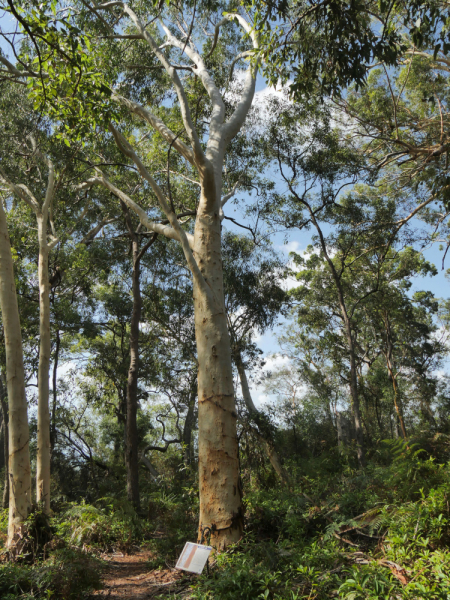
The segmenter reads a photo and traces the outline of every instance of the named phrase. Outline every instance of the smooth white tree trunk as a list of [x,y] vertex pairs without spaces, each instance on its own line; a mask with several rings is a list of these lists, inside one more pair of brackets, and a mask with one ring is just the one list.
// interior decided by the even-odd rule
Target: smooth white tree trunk
[[0,203],[0,302],[5,338],[7,387],[9,408],[9,456],[8,467],[10,483],[9,520],[7,546],[12,549],[19,538],[22,524],[29,514],[31,505],[31,476],[29,446],[29,432],[27,412],[21,331],[14,275],[13,262],[5,212],[1,201]]
[[44,512],[48,514],[50,510],[50,465],[51,451],[49,397],[49,379],[51,348],[50,323],[50,290],[48,262],[49,258],[49,249],[47,239],[47,214],[37,215],[38,228],[39,252],[38,272],[39,280],[39,303],[40,313],[39,330],[40,334],[38,380],[38,408],[37,431],[37,457],[36,490],[37,502],[42,503]]
[[[51,235],[52,239],[49,243],[47,231],[52,203],[55,190],[55,175],[53,163],[49,158],[41,154],[33,137],[29,137],[33,151],[37,157],[41,158],[48,168],[48,179],[45,197],[41,205],[27,186],[23,185],[17,185],[11,181],[0,167],[0,175],[12,192],[29,206],[35,212],[38,228],[38,244],[39,248],[38,267],[39,293],[39,330],[40,336],[38,378],[37,459],[36,488],[37,501],[42,504],[44,512],[48,514],[50,510],[50,468],[51,446],[49,400],[49,380],[51,347],[50,326],[50,294],[49,271],[48,263],[50,250],[56,245],[58,239],[55,235]],[[50,217],[51,228],[54,234],[53,222]]]
[[[12,193],[28,205],[35,214],[38,227],[38,244],[39,248],[38,267],[39,293],[39,332],[40,336],[39,353],[38,382],[37,456],[36,491],[37,501],[42,504],[44,512],[48,514],[50,510],[50,476],[51,442],[49,398],[49,382],[51,349],[50,296],[51,288],[49,280],[49,255],[51,251],[60,240],[56,235],[52,214],[52,205],[56,189],[55,172],[54,165],[48,156],[42,154],[33,136],[28,137],[34,156],[46,164],[48,171],[47,185],[43,201],[39,202],[28,187],[23,184],[14,184],[0,166],[0,177],[7,185]],[[98,232],[97,226],[87,234],[83,242],[93,238]],[[78,220],[82,220],[87,212],[87,205]],[[111,222],[106,216],[101,225]],[[73,233],[74,228],[69,233]]]

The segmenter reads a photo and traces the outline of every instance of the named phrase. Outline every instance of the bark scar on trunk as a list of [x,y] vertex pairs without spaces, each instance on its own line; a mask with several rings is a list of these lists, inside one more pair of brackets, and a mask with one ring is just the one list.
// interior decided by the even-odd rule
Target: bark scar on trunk
[[19,448],[18,448],[12,452],[11,451],[9,455],[10,457],[12,456],[18,452],[22,451],[29,443],[29,440],[28,440]]
[[198,400],[200,404],[204,403],[209,402],[213,404],[225,412],[229,412],[230,413],[232,417],[237,418],[237,415],[234,410],[231,410],[224,407],[220,405],[218,401],[214,400],[214,398],[220,397],[224,398],[229,397],[234,397],[234,395],[232,394],[223,394],[221,395],[216,395],[204,398]]
[[241,509],[236,513],[232,513],[231,517],[229,517],[225,520],[221,521],[217,521],[216,523],[212,523],[211,528],[211,532],[213,533],[216,531],[223,531],[227,529],[242,529],[242,524],[244,515],[244,511]]

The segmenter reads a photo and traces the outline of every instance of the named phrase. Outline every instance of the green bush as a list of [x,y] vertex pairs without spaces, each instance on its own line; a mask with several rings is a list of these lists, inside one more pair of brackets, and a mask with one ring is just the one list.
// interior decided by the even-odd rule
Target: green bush
[[87,549],[93,549],[105,551],[117,550],[129,551],[134,544],[138,543],[149,534],[150,524],[139,517],[130,503],[126,501],[107,497],[97,501],[97,506],[82,503],[78,504],[72,503],[53,519],[56,535],[68,543]]
[[33,565],[28,565],[21,563],[5,563],[0,566],[0,599],[5,600],[28,600],[42,598],[57,600],[80,600],[93,590],[100,587],[100,562],[80,550],[64,548],[53,552],[47,560],[39,562]]
[[163,489],[153,493],[149,500],[149,519],[153,524],[155,532],[150,546],[155,552],[155,557],[148,566],[152,568],[166,567],[168,563],[175,563],[186,541],[196,541],[198,521],[198,492],[193,488],[183,488],[177,493],[169,493]]
[[[334,598],[344,600],[448,600],[450,596],[450,465],[439,465],[430,455],[413,444],[408,447],[401,440],[381,447],[378,462],[372,461],[363,473],[356,471],[343,461],[339,463],[331,456],[335,469],[331,472],[325,452],[321,462],[314,458],[315,476],[309,464],[296,474],[297,484],[291,489],[251,489],[245,495],[247,534],[239,544],[217,557],[209,574],[204,572],[193,585],[192,598],[199,600],[255,600],[328,600]],[[367,514],[367,520],[361,529],[355,519]],[[350,530],[340,539],[338,534],[342,529]]]

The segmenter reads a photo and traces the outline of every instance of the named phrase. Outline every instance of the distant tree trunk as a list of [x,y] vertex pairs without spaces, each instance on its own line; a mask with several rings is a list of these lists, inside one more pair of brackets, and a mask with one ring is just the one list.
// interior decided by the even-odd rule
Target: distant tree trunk
[[0,405],[0,469],[5,469],[6,471],[7,456],[4,452],[4,448],[5,426],[3,414],[3,412],[1,409],[1,403]]
[[139,328],[142,310],[142,302],[140,286],[140,265],[142,257],[156,239],[156,233],[140,251],[138,233],[134,230],[128,209],[122,201],[122,208],[124,212],[125,220],[132,243],[132,259],[133,263],[132,276],[132,290],[133,304],[130,325],[130,363],[128,374],[126,397],[126,412],[125,459],[127,478],[127,497],[138,511],[140,508],[139,481],[138,433],[137,424],[138,394],[139,360]]
[[383,430],[383,429],[379,411],[378,402],[378,397],[376,394],[374,397],[374,402],[376,415],[379,428],[380,432],[381,435]]
[[143,455],[140,458],[140,462],[147,468],[152,477],[155,481],[158,481],[160,475],[148,458]]
[[350,363],[350,389],[352,400],[352,405],[354,418],[358,461],[362,469],[365,465],[364,439],[361,418],[358,388],[356,361],[355,351],[351,329],[351,325],[345,310],[343,313],[345,312],[344,321],[348,346]]
[[184,463],[186,467],[190,467],[193,461],[192,440],[192,433],[195,423],[195,413],[197,393],[197,382],[195,377],[191,385],[191,388],[189,393],[188,408],[185,420],[182,434]]
[[341,450],[346,447],[350,445],[352,438],[352,426],[350,419],[346,415],[341,412],[337,412],[336,417],[336,422],[338,438],[338,445]]
[[393,353],[394,347],[393,349],[392,332],[388,315],[385,313],[383,318],[384,320],[386,335],[386,349],[385,356],[388,372],[392,383],[394,404],[398,422],[400,426],[403,438],[406,440],[407,436],[406,428],[404,423],[402,406],[401,405],[400,396],[397,381],[397,375],[394,363]]
[[126,438],[126,399],[127,387],[123,389],[117,389],[118,397],[118,404],[115,410],[115,415],[117,418],[118,435],[114,440],[114,458],[117,463],[121,463],[125,458]]
[[43,511],[48,514],[50,510],[50,462],[51,454],[50,431],[49,390],[49,380],[51,349],[50,324],[50,289],[48,264],[49,256],[49,250],[47,240],[47,214],[37,215],[39,246],[39,281],[40,335],[38,381],[38,408],[37,431],[37,468],[36,479],[37,501],[43,504]]
[[56,342],[54,355],[53,370],[52,380],[53,382],[53,400],[52,404],[51,425],[50,439],[51,447],[51,452],[53,452],[56,441],[57,435],[56,421],[57,403],[57,373],[59,360],[60,344],[61,343],[60,330],[61,329],[57,328],[56,333]]
[[10,481],[9,519],[7,546],[12,549],[18,540],[22,523],[29,515],[31,504],[31,474],[29,448],[29,434],[25,385],[21,331],[14,275],[13,262],[5,212],[0,201],[0,303],[4,330],[6,357],[6,373],[9,410],[9,461],[8,466]]
[[[266,432],[263,432],[258,428],[253,427],[252,430],[261,443],[273,468],[279,477],[283,485],[289,485],[290,481],[288,474],[282,465],[272,439]],[[235,349],[233,355],[238,372],[244,401],[251,416],[258,416],[259,412],[254,403],[251,394],[245,369],[239,349]]]
[[132,243],[133,264],[132,283],[133,306],[130,327],[130,364],[128,373],[127,390],[126,435],[126,453],[127,493],[128,499],[132,502],[136,509],[140,509],[140,504],[138,470],[138,440],[137,419],[138,397],[139,353],[139,326],[141,318],[142,301],[140,291],[140,261],[137,260],[139,252],[139,244],[136,236]]
[[435,428],[435,430],[438,426],[432,410],[430,404],[426,399],[422,398],[421,403],[421,410],[423,418],[428,422],[431,428]]
[[312,221],[318,233],[322,250],[331,272],[335,284],[342,317],[349,355],[350,369],[349,377],[350,381],[350,392],[352,400],[352,406],[355,428],[358,461],[361,468],[364,468],[365,464],[364,436],[362,427],[358,389],[357,365],[355,347],[352,330],[352,324],[348,314],[344,293],[341,283],[340,277],[331,258],[328,253],[327,245],[320,226],[311,207],[306,201],[302,201],[309,211]]

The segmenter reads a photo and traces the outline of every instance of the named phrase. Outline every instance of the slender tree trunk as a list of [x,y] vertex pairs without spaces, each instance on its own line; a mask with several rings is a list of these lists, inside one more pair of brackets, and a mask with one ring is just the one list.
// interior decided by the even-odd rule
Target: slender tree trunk
[[[39,293],[39,307],[40,311],[39,322],[40,345],[39,350],[38,388],[37,443],[37,472],[36,477],[37,501],[43,504],[44,512],[48,513],[50,508],[50,435],[49,392],[49,379],[51,344],[50,333],[50,290],[48,262],[50,248],[58,241],[54,235],[50,246],[47,239],[47,229],[51,205],[55,189],[55,174],[52,162],[40,154],[34,138],[30,136],[32,146],[37,155],[42,157],[47,164],[49,170],[47,187],[42,208],[29,191],[25,194],[22,188],[9,181],[2,175],[12,192],[27,203],[35,211],[38,229],[39,256],[38,265]],[[14,451],[10,443],[10,452]],[[11,422],[13,417],[10,410],[10,416]]]
[[1,386],[0,397],[0,404],[3,417],[3,429],[4,435],[3,440],[5,463],[4,485],[2,503],[3,510],[9,507],[10,487],[10,481],[8,464],[9,460],[9,422],[8,403],[5,374],[4,374],[3,369],[0,373],[0,382]]
[[189,394],[188,409],[186,416],[182,435],[183,447],[183,453],[184,463],[186,467],[190,467],[193,461],[192,442],[192,433],[195,423],[195,412],[197,392],[197,382],[195,378],[191,386],[191,389]]
[[60,346],[61,341],[59,328],[57,328],[56,333],[56,342],[54,355],[53,372],[52,378],[53,386],[53,399],[52,403],[51,424],[50,438],[51,448],[51,452],[53,452],[56,441],[57,434],[56,431],[56,422],[57,400],[57,374],[59,358]]
[[394,371],[389,363],[388,365],[388,369],[390,377],[392,382],[393,392],[394,405],[396,412],[399,426],[401,430],[402,436],[406,442],[407,435],[400,403],[398,386],[396,380],[396,376],[395,378]]
[[376,394],[374,397],[374,402],[376,415],[379,428],[380,432],[381,435],[383,431],[382,423],[379,412],[378,402],[378,398]]
[[126,395],[125,449],[125,461],[127,477],[127,497],[137,510],[140,510],[139,476],[138,436],[137,421],[138,395],[139,361],[139,328],[142,310],[142,302],[140,286],[140,266],[141,260],[147,250],[156,241],[156,234],[140,250],[138,231],[134,230],[129,211],[124,202],[120,202],[124,213],[125,221],[132,242],[132,259],[133,263],[132,276],[132,290],[133,304],[130,325],[130,336],[129,340],[130,352],[130,364],[128,372]]
[[4,380],[4,374],[2,370],[0,373],[0,406],[2,414],[3,424],[3,444],[4,466],[5,471],[4,478],[4,485],[2,503],[2,508],[5,509],[9,507],[9,489],[10,487],[8,463],[9,459],[9,420],[8,407],[7,392]]
[[4,421],[3,412],[1,409],[1,403],[0,405],[0,470],[3,469],[7,470],[6,467],[7,459],[7,455],[5,455],[4,450],[4,445],[5,429],[6,429]]
[[358,391],[357,367],[355,350],[351,326],[351,322],[348,313],[341,281],[333,262],[328,253],[326,242],[319,224],[311,207],[306,201],[302,200],[302,203],[307,207],[313,223],[318,233],[322,250],[329,267],[336,286],[339,304],[341,311],[348,348],[350,365],[350,391],[351,395],[356,437],[358,462],[362,469],[365,465],[365,461],[364,438],[361,420],[359,396]]
[[194,239],[194,255],[198,266],[212,294],[208,294],[194,277],[194,295],[195,327],[198,357],[198,404],[200,505],[199,540],[208,527],[211,536],[211,544],[219,550],[240,539],[243,529],[243,513],[239,472],[238,444],[230,340],[224,301],[221,247],[221,227],[218,204],[214,201],[212,210],[207,210],[208,202],[201,198],[196,221]]
[[130,364],[128,373],[127,388],[126,444],[126,455],[127,491],[128,500],[138,509],[140,508],[138,469],[138,434],[137,425],[139,358],[139,326],[141,318],[142,303],[140,289],[140,260],[138,259],[139,247],[137,236],[133,237],[132,244],[133,267],[132,278],[132,285],[133,305],[130,326]]
[[[288,474],[282,465],[272,439],[265,432],[261,432],[258,428],[253,427],[252,429],[255,434],[264,448],[270,463],[279,477],[283,485],[289,485],[290,481]],[[234,359],[238,372],[244,401],[251,416],[258,416],[259,412],[254,403],[251,394],[245,369],[240,351],[237,348],[234,353]]]
[[5,212],[0,201],[0,300],[5,340],[7,389],[9,408],[9,468],[10,490],[8,536],[7,544],[12,549],[19,538],[21,525],[30,512],[31,502],[31,476],[29,446],[29,435],[22,344],[20,323],[14,275],[13,262]]
[[400,401],[400,397],[397,382],[397,375],[395,372],[395,368],[393,356],[393,351],[392,334],[388,316],[385,313],[384,320],[386,335],[386,351],[385,356],[387,368],[392,382],[394,404],[398,420],[404,440],[407,441],[407,435],[403,417],[403,413]]
[[147,468],[150,474],[155,481],[158,481],[160,475],[147,457],[143,456],[140,457],[140,462]]
[[117,418],[117,422],[118,434],[114,441],[114,458],[117,463],[120,463],[124,460],[126,444],[126,389],[123,391],[118,389],[118,402],[117,409],[114,411]]
[[422,399],[421,402],[421,410],[423,418],[428,421],[429,424],[431,428],[437,428],[437,423],[432,410],[430,404],[426,399]]
[[361,418],[358,388],[357,373],[356,360],[351,327],[348,317],[344,319],[349,354],[350,364],[350,387],[355,427],[358,461],[361,467],[364,468],[365,464],[364,439]]
[[36,479],[37,501],[43,504],[43,511],[48,514],[50,510],[50,461],[51,455],[50,432],[49,389],[49,380],[51,349],[50,326],[50,289],[48,263],[49,255],[47,240],[47,219],[46,215],[37,216],[39,244],[39,265],[38,269],[39,275],[40,339],[38,378],[38,408],[37,431],[37,468]]

